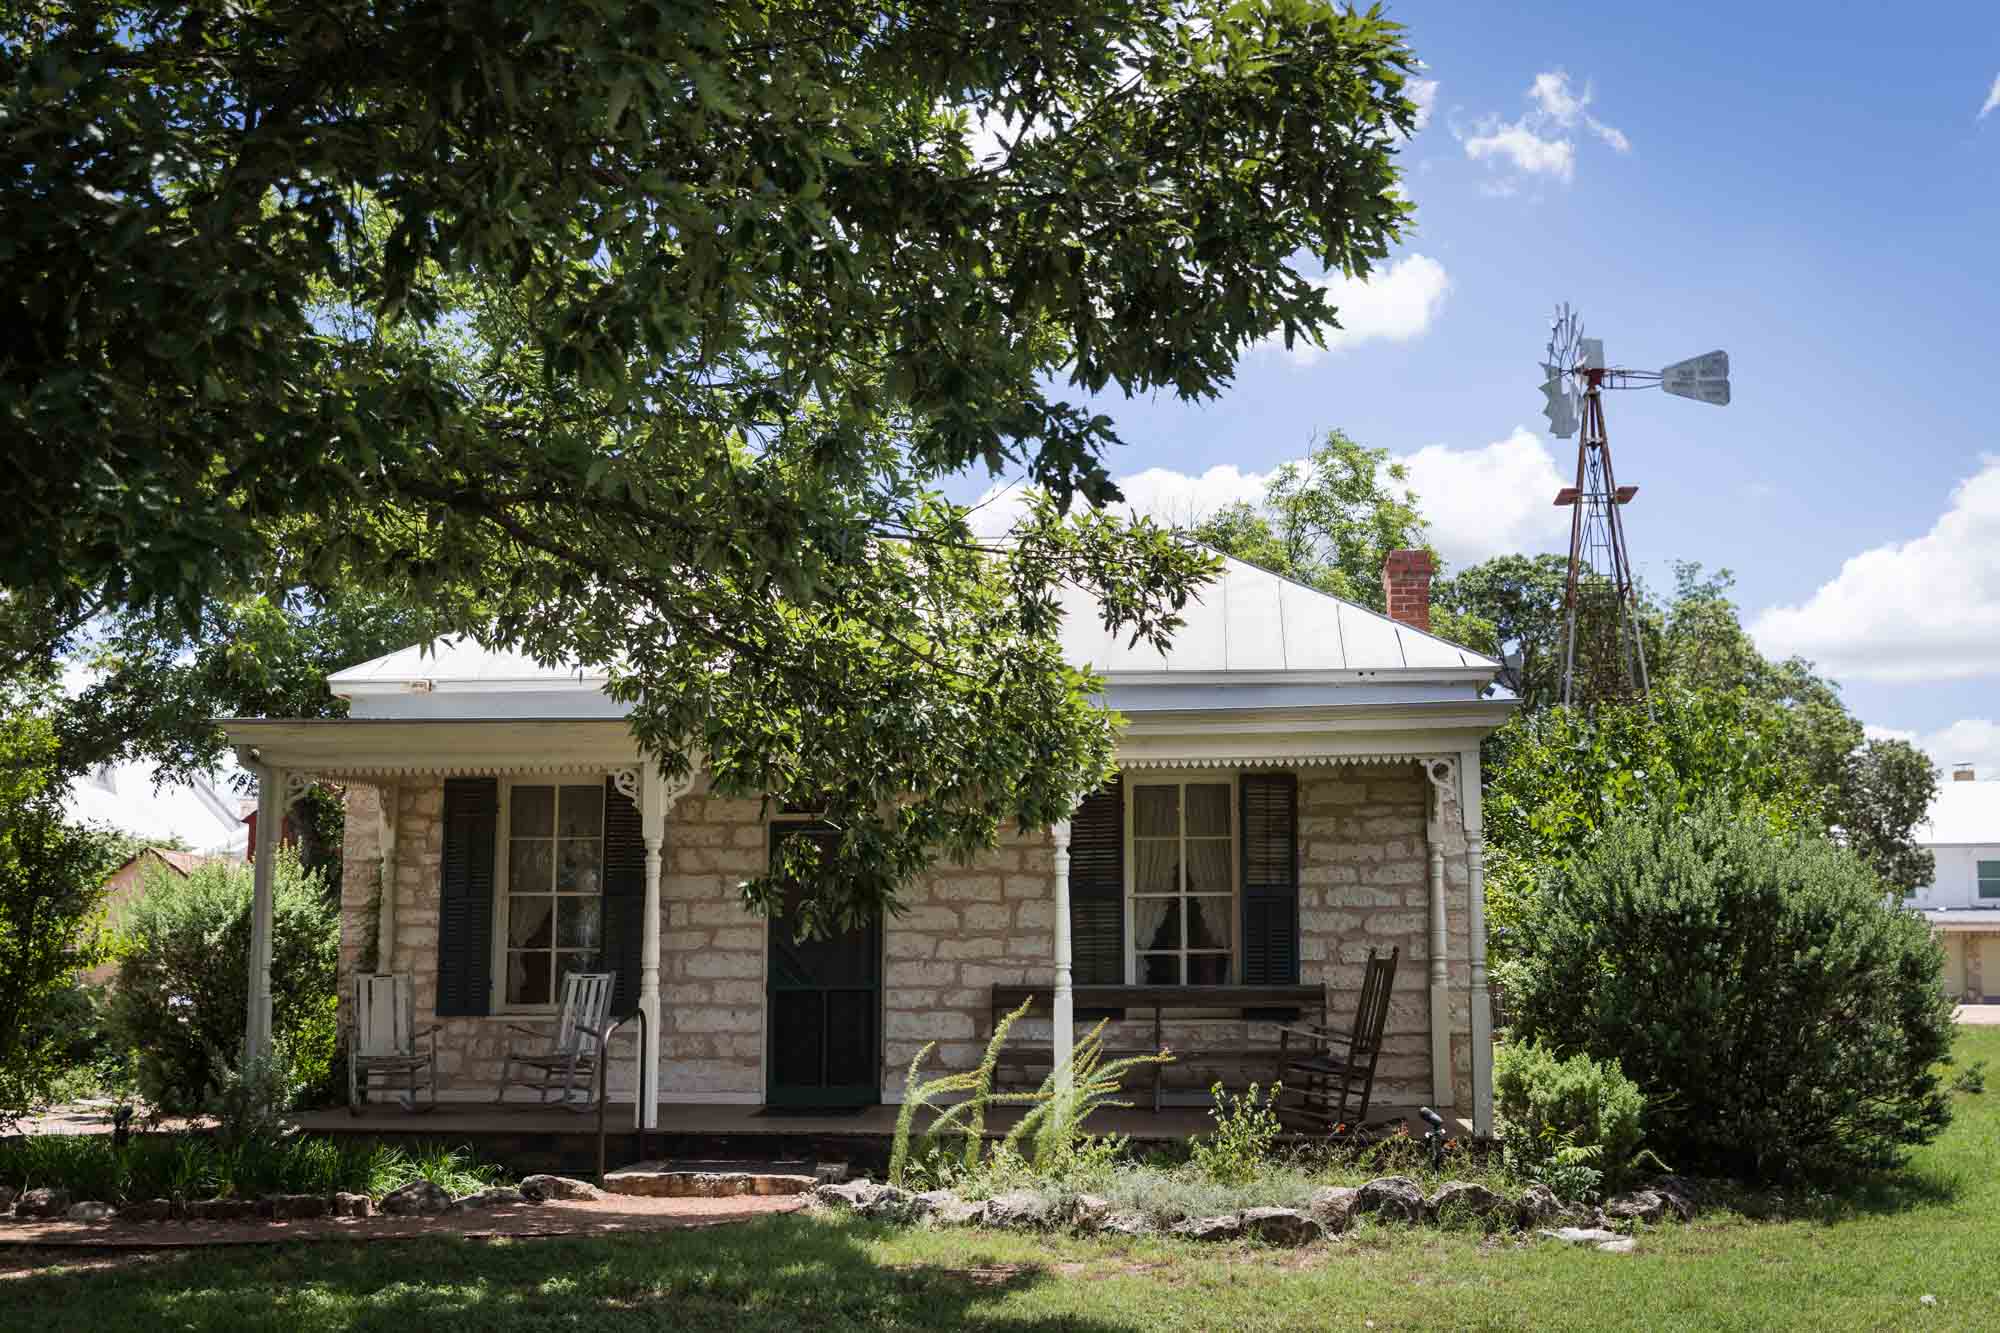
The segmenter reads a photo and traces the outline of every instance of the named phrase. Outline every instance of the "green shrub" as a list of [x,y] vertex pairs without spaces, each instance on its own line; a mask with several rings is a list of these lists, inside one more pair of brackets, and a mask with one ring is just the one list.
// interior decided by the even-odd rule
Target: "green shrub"
[[1615,1186],[1639,1149],[1646,1099],[1636,1083],[1624,1076],[1617,1060],[1598,1061],[1580,1052],[1563,1059],[1537,1042],[1505,1042],[1495,1050],[1493,1080],[1496,1116],[1504,1160],[1511,1171],[1549,1185],[1565,1199],[1582,1198],[1595,1190],[1601,1178]]
[[[204,1109],[221,1081],[225,1064],[241,1055],[246,1020],[252,871],[242,863],[209,863],[184,878],[156,869],[128,911],[118,940],[119,973],[109,1021],[119,1047],[136,1049],[139,1092],[157,1109],[176,1114]],[[276,858],[271,972],[274,1040],[311,1067],[327,1068],[325,1022],[334,994],[339,921],[316,878],[304,874],[290,848],[280,848]],[[287,1069],[287,1083],[301,1081]]]
[[1242,1184],[1254,1178],[1264,1164],[1282,1129],[1275,1108],[1283,1086],[1275,1083],[1260,1104],[1258,1084],[1252,1083],[1245,1094],[1233,1097],[1219,1081],[1212,1086],[1214,1132],[1190,1141],[1191,1162],[1197,1171],[1219,1184]]
[[198,1133],[139,1135],[121,1148],[105,1135],[32,1135],[6,1141],[0,1148],[0,1183],[24,1189],[43,1186],[68,1189],[74,1198],[119,1203],[156,1198],[258,1197],[268,1194],[363,1192],[377,1197],[417,1179],[428,1179],[454,1195],[467,1194],[501,1181],[500,1169],[477,1161],[468,1148],[424,1143],[409,1149],[299,1135],[281,1139],[251,1138],[232,1143]]
[[1516,956],[1498,971],[1517,1039],[1617,1062],[1648,1098],[1642,1122],[1650,1148],[1679,1170],[1764,1180],[1886,1167],[1940,1133],[1951,1115],[1937,1064],[1949,1054],[1953,1024],[1941,987],[1942,953],[1922,919],[1891,905],[1881,880],[1857,858],[1818,837],[1775,834],[1761,817],[1739,818],[1711,802],[1687,813],[1628,814],[1609,824],[1589,850],[1554,869],[1524,912]]
[[1960,1070],[1953,1078],[1951,1085],[1952,1091],[1976,1095],[1984,1093],[1986,1084],[1985,1071],[1986,1061],[1982,1059],[1974,1061]]

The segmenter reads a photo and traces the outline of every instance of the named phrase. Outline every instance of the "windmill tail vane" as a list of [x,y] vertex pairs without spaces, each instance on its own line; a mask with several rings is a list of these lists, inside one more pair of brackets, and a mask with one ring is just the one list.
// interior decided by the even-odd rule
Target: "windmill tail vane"
[[1648,700],[1649,682],[1634,579],[1626,541],[1624,509],[1638,493],[1638,486],[1617,484],[1605,419],[1604,390],[1659,388],[1669,394],[1725,407],[1730,401],[1729,358],[1719,350],[1650,371],[1609,366],[1601,339],[1585,337],[1582,322],[1566,303],[1556,309],[1543,368],[1544,413],[1556,438],[1577,437],[1575,483],[1559,490],[1554,503],[1572,510],[1563,622],[1561,701],[1570,706],[1605,700]]

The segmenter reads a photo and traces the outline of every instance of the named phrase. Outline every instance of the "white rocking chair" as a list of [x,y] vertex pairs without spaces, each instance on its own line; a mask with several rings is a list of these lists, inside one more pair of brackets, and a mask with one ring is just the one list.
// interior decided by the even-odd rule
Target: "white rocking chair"
[[[364,974],[356,977],[348,1045],[349,1114],[360,1116],[374,1080],[381,1079],[384,1091],[396,1091],[395,1082],[406,1084],[399,1094],[405,1110],[428,1112],[436,1107],[436,1024],[419,1031],[414,1026],[413,980],[409,974]],[[428,1102],[419,1105],[417,1096],[420,1085],[428,1092]],[[427,1048],[420,1053],[416,1045],[421,1037]]]
[[[565,977],[553,1041],[539,1029],[509,1023],[509,1030],[536,1039],[539,1044],[531,1048],[515,1044],[508,1049],[495,1102],[504,1102],[508,1087],[518,1085],[537,1089],[544,1104],[556,1093],[564,1108],[581,1113],[595,1106],[594,1085],[608,1030],[607,1017],[615,986],[617,973],[571,973]],[[516,1065],[523,1067],[523,1074],[515,1075]]]

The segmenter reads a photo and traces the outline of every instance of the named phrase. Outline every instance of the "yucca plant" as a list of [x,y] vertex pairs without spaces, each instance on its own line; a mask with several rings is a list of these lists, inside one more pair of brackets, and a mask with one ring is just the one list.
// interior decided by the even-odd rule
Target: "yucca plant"
[[1171,1063],[1170,1049],[1104,1062],[1103,1032],[1107,1022],[1101,1020],[1075,1045],[1068,1063],[1053,1070],[1031,1099],[1036,1103],[1004,1138],[1001,1150],[1016,1157],[1027,1158],[1024,1147],[1031,1146],[1034,1173],[1045,1178],[1060,1173],[1066,1163],[1075,1158],[1084,1137],[1081,1126],[1091,1113],[1103,1107],[1130,1107],[1130,1102],[1117,1100],[1125,1074],[1143,1065]]
[[969,1172],[978,1168],[984,1136],[985,1109],[991,1103],[1013,1104],[1033,1100],[1036,1094],[994,1094],[992,1081],[1000,1053],[1015,1022],[1025,1016],[1033,1003],[1029,999],[999,1021],[978,1067],[973,1071],[945,1075],[919,1085],[917,1071],[935,1048],[936,1042],[927,1043],[911,1062],[893,1139],[889,1173],[890,1184],[903,1186],[911,1156],[910,1138],[916,1113],[940,1097],[962,1093],[968,1097],[941,1112],[926,1129],[917,1146],[919,1158],[928,1156],[930,1148],[954,1130],[964,1136],[963,1164]]

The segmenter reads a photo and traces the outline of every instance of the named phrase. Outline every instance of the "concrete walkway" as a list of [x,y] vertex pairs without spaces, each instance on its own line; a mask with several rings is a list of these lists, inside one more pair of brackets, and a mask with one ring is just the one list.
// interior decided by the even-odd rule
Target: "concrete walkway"
[[1989,1025],[2000,1026],[2000,1004],[1968,1004],[1959,1006],[1955,1015],[1958,1022],[1968,1025]]

